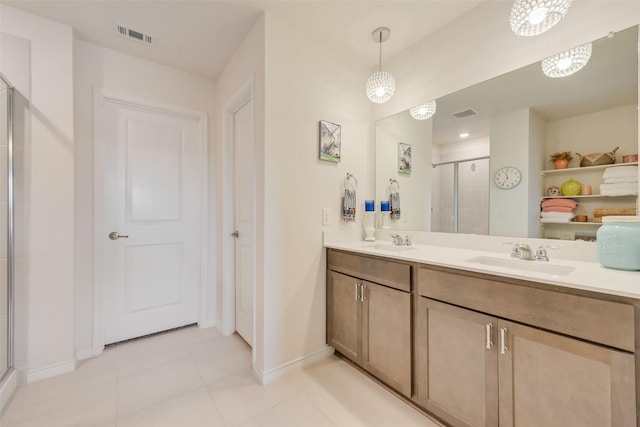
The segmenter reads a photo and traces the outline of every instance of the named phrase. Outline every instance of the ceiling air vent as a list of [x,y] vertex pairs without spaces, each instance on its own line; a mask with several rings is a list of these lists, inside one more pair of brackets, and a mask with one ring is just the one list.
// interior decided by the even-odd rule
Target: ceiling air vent
[[478,112],[472,108],[468,108],[454,113],[452,113],[452,116],[457,119],[461,119],[476,115],[478,114]]
[[116,34],[123,37],[133,41],[136,41],[149,46],[156,46],[156,37],[141,31],[135,30],[120,24],[115,25]]

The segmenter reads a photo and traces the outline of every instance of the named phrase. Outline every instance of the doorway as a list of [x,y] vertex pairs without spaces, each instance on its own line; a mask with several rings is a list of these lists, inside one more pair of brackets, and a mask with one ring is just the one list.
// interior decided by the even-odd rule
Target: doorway
[[198,322],[202,324],[207,315],[199,307],[205,293],[204,266],[205,247],[206,165],[201,159],[206,159],[206,118],[205,114],[176,107],[111,96],[97,89],[95,96],[94,123],[95,140],[94,263],[95,294],[94,299],[94,350],[99,353],[104,345]]

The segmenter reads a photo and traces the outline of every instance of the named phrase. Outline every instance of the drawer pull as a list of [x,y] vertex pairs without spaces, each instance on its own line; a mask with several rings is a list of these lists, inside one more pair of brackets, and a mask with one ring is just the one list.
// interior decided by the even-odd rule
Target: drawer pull
[[489,323],[487,324],[486,325],[486,349],[492,349],[494,344],[492,340],[492,332],[493,324]]
[[360,284],[356,282],[354,285],[355,287],[355,299],[357,302],[360,298],[359,294],[359,290]]
[[366,300],[366,296],[365,294],[367,287],[366,285],[360,285],[362,286],[361,291],[361,297],[360,301],[363,302],[367,301]]
[[500,348],[500,354],[505,355],[508,349],[506,345],[506,335],[508,331],[507,328],[500,328],[500,341],[501,339]]

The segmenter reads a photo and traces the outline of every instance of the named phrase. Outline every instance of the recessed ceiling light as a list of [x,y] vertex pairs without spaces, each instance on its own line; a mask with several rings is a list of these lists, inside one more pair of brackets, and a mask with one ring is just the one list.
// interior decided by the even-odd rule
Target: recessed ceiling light
[[470,134],[466,132],[462,132],[464,133],[460,133],[459,136],[461,138],[465,138],[469,137]]

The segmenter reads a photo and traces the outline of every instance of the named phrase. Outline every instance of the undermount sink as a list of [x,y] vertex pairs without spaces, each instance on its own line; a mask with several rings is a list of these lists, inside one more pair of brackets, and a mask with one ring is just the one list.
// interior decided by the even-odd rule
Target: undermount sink
[[574,267],[555,264],[546,262],[515,259],[509,259],[487,256],[479,256],[464,260],[467,262],[480,264],[489,266],[505,268],[536,273],[547,274],[557,276],[565,276],[574,271]]
[[412,250],[417,249],[413,246],[395,245],[391,243],[373,243],[375,244],[370,244],[365,246],[380,250],[393,251],[400,252]]

